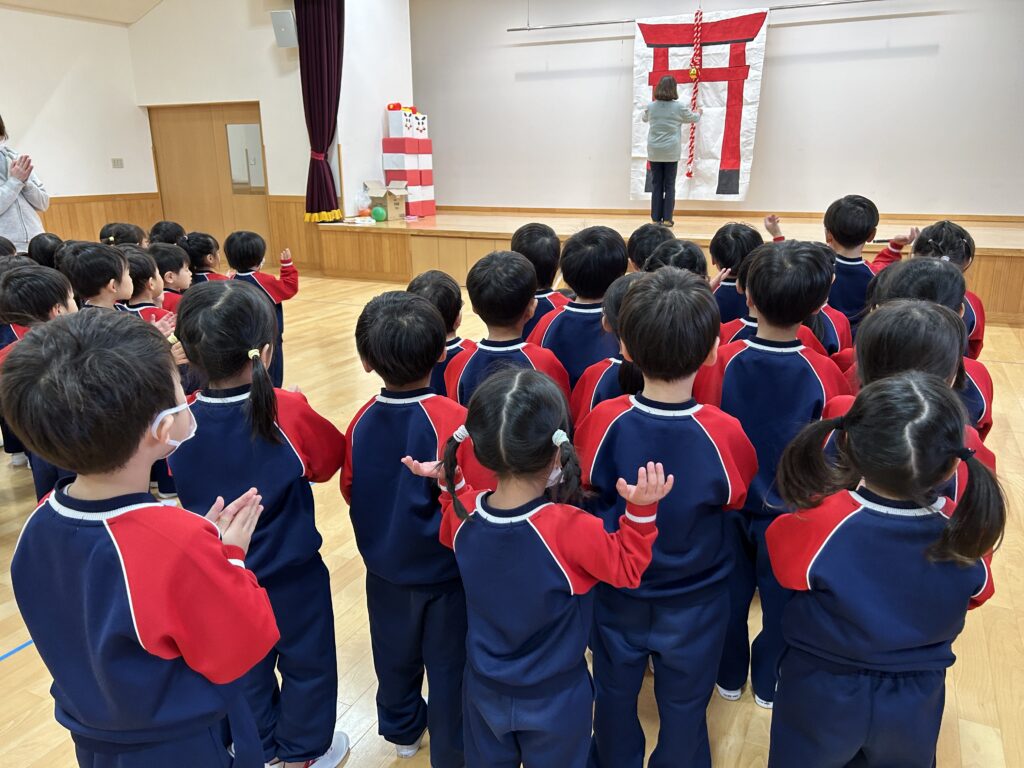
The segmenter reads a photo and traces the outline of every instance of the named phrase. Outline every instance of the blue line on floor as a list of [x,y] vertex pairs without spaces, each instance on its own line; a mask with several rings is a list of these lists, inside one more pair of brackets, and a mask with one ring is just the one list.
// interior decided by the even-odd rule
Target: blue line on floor
[[27,641],[7,652],[1,655],[0,656],[0,661],[3,661],[9,657],[33,644],[33,642],[31,639]]

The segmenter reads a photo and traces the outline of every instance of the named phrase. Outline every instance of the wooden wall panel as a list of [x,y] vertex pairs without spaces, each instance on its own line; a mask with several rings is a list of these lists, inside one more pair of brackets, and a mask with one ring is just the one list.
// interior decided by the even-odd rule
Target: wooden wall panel
[[432,269],[440,269],[439,260],[439,249],[438,244],[439,238],[429,237],[411,237],[410,242],[410,254],[411,276],[415,276]]
[[115,222],[134,223],[148,231],[152,224],[164,218],[160,195],[154,192],[117,195],[101,195],[52,197],[49,209],[41,217],[45,230],[66,239],[95,240],[101,227],[106,223]]
[[320,225],[320,234],[322,271],[325,275],[388,281],[407,282],[411,276],[410,235],[400,230],[370,232],[340,228],[334,229],[327,225]]
[[968,288],[980,297],[985,307],[987,322],[1024,326],[1024,254],[1012,252],[1005,252],[1000,254],[992,253],[980,253],[966,274]]
[[321,237],[320,230],[316,224],[304,222],[305,206],[304,196],[282,196],[270,195],[268,199],[269,232],[267,236],[268,246],[268,263],[273,264],[278,254],[285,248],[290,248],[296,264],[301,272],[307,271],[317,273],[323,269],[321,254]]

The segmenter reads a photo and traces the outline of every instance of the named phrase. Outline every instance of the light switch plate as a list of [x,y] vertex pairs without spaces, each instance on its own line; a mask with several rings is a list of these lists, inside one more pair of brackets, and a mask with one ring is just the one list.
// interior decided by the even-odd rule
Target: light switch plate
[[117,169],[124,169],[124,158],[112,158],[111,160],[112,168]]

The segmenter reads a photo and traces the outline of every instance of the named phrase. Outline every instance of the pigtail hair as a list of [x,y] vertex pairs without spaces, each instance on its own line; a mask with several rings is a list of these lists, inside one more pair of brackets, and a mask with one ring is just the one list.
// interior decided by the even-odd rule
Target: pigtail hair
[[252,382],[247,407],[249,420],[252,432],[253,438],[262,438],[274,444],[278,444],[282,442],[279,430],[277,426],[277,399],[269,372],[264,364],[260,355],[252,355]]
[[[805,509],[814,507],[827,496],[848,485],[848,475],[853,474],[844,469],[847,463],[844,447],[845,435],[840,429],[844,420],[837,418],[817,421],[808,425],[792,440],[783,453],[778,467],[776,479],[779,494],[786,503],[792,506]],[[838,430],[836,436],[839,457],[836,468],[830,465],[823,449],[830,432]]]
[[968,469],[968,481],[965,491],[941,536],[928,550],[928,557],[934,561],[951,561],[963,564],[970,564],[997,548],[1002,541],[1006,520],[1006,504],[1003,492],[997,480],[983,463],[972,456],[964,460]]
[[468,519],[470,515],[458,497],[456,490],[458,482],[458,459],[457,454],[461,443],[453,436],[446,441],[442,457],[442,466],[446,485],[453,501],[453,506],[458,518],[462,520]]
[[619,365],[618,376],[619,387],[624,395],[634,395],[642,391],[644,386],[644,381],[642,372],[636,364],[624,359]]
[[803,321],[802,325],[810,329],[814,336],[824,346],[826,339],[825,326],[821,311],[812,314]]
[[558,503],[575,504],[581,503],[583,497],[582,478],[582,470],[577,453],[572,443],[567,441],[560,446],[558,450],[561,467],[561,477],[559,482],[552,490],[552,496]]

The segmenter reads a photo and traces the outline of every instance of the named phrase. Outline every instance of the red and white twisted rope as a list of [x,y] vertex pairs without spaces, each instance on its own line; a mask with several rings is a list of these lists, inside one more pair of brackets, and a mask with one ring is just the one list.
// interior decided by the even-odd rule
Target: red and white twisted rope
[[[691,111],[696,111],[698,104],[698,98],[700,75],[702,64],[702,36],[703,13],[702,8],[698,6],[694,18],[694,43],[689,72],[692,82],[691,102],[690,107]],[[688,155],[686,173],[686,178],[692,178],[695,155],[695,145],[696,123],[689,123]]]

